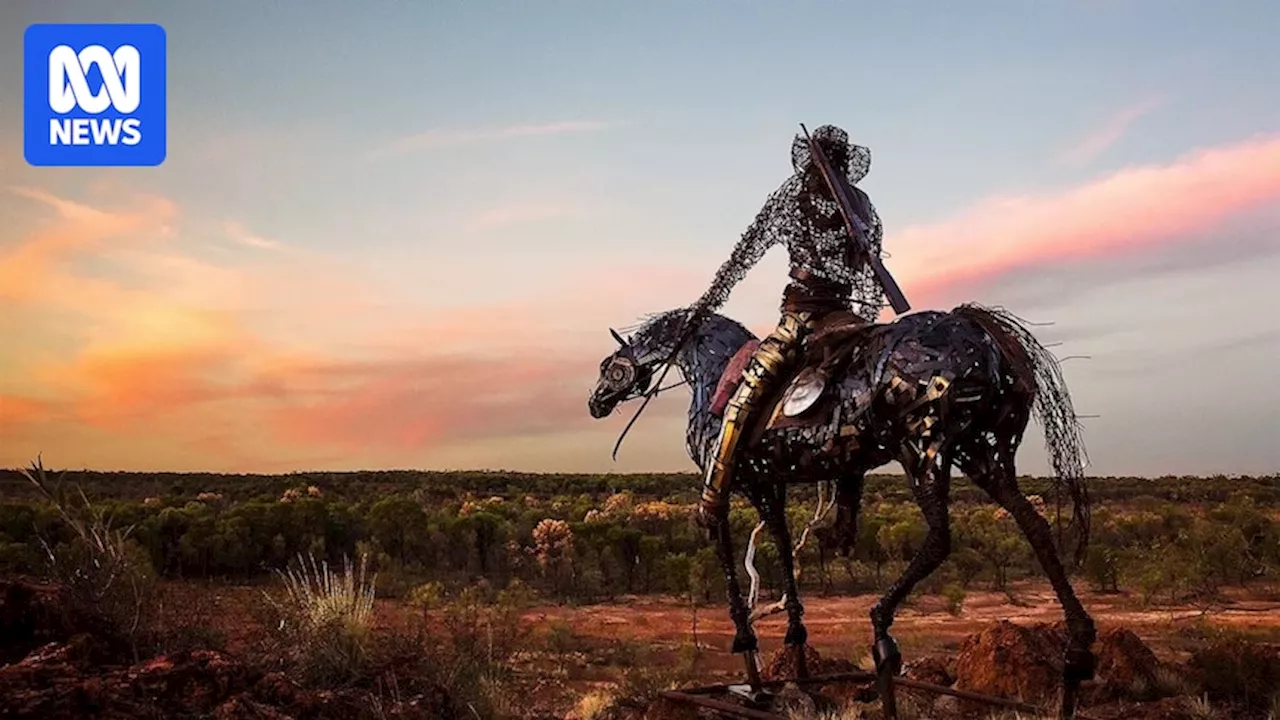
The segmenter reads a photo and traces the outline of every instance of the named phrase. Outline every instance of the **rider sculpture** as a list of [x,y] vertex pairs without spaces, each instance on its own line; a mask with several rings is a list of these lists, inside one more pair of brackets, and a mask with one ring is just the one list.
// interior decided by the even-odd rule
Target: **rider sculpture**
[[742,381],[725,408],[715,455],[707,465],[699,514],[700,522],[707,526],[726,508],[738,445],[756,410],[797,360],[802,340],[826,317],[843,310],[866,323],[874,322],[881,310],[883,292],[863,247],[869,247],[878,259],[882,241],[882,224],[867,194],[853,186],[869,172],[871,156],[867,148],[849,143],[846,131],[830,124],[815,129],[812,135],[834,172],[847,178],[853,214],[867,243],[862,247],[851,238],[841,208],[810,149],[807,137],[798,134],[790,147],[794,172],[771,196],[718,271],[709,289],[691,308],[690,318],[696,323],[725,304],[732,289],[775,243],[787,245],[791,280],[783,294],[779,324],[759,345],[745,367]]

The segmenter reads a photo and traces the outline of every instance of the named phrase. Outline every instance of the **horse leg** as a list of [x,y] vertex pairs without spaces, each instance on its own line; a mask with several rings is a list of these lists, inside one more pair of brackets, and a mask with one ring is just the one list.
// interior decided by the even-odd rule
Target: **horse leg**
[[1097,660],[1090,649],[1096,635],[1093,621],[1075,594],[1054,544],[1050,526],[1047,520],[1039,514],[1017,485],[1016,473],[1011,456],[997,463],[993,472],[970,476],[974,483],[983,489],[1012,516],[1030,543],[1063,608],[1069,637],[1064,659],[1064,681],[1060,707],[1060,717],[1066,720],[1074,717],[1081,683],[1094,677]]
[[793,549],[785,512],[786,485],[778,484],[774,501],[767,506],[766,521],[775,540],[784,580],[784,591],[786,595],[785,607],[788,614],[788,627],[784,640],[785,646],[797,648],[797,672],[799,678],[806,678],[808,674],[805,652],[807,640],[807,631],[802,620],[804,610],[799,598],[794,566]]
[[731,619],[735,627],[735,635],[731,650],[732,654],[743,654],[746,670],[748,683],[753,691],[760,691],[761,684],[756,658],[758,650],[758,640],[752,629],[750,621],[750,612],[743,597],[737,576],[731,539],[730,524],[726,507],[715,515],[714,523],[717,553],[725,579]]
[[929,527],[921,548],[912,559],[907,568],[872,609],[870,614],[875,636],[873,656],[877,672],[877,684],[885,717],[891,720],[897,717],[897,710],[893,679],[901,669],[901,655],[896,642],[889,633],[897,608],[917,584],[937,569],[949,555],[951,546],[948,505],[949,499],[950,463],[946,460],[939,462],[930,461],[924,468],[919,468],[917,463],[904,463],[916,500]]
[[865,478],[863,472],[857,474],[843,477],[837,482],[836,509],[837,515],[833,531],[836,549],[845,557],[850,557],[856,544],[860,509]]

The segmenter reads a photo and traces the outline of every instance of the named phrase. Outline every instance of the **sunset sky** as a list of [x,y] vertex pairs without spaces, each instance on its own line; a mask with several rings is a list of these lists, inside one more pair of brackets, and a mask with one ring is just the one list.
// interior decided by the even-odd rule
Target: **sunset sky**
[[[1064,362],[1087,442],[1094,475],[1280,472],[1280,54],[1274,50],[1280,7],[1271,2],[1103,0],[877,4],[822,2],[235,2],[2,3],[0,13],[0,297],[0,467],[22,466],[41,452],[49,466],[136,470],[274,471],[376,468],[503,468],[534,471],[692,470],[682,445],[686,395],[674,392],[651,407],[612,463],[609,450],[630,411],[594,422],[584,404],[602,358],[615,347],[606,330],[696,299],[769,193],[790,173],[789,146],[798,123],[840,125],[874,153],[864,184],[886,226],[887,263],[918,310],[974,301],[1006,307],[1032,322]],[[22,155],[21,34],[33,22],[160,22],[168,33],[169,153],[161,168],[28,168]],[[785,278],[785,252],[776,248],[735,293],[725,312],[761,332],[772,324]],[[1024,473],[1047,472],[1037,434],[1019,455]]]

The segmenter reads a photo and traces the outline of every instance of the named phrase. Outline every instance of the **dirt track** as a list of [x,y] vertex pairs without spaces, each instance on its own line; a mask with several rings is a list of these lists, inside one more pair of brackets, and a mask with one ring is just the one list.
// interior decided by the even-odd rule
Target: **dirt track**
[[[906,654],[953,647],[965,636],[1003,618],[1017,623],[1054,622],[1062,619],[1061,608],[1046,583],[1015,585],[1012,594],[1016,602],[1001,592],[970,592],[959,618],[947,613],[943,599],[931,596],[919,598],[899,612],[894,631]],[[1081,598],[1099,625],[1122,625],[1131,629],[1158,651],[1176,652],[1179,629],[1194,624],[1202,615],[1210,625],[1247,628],[1270,635],[1280,635],[1280,597],[1256,592],[1252,597],[1238,592],[1227,603],[1206,614],[1193,607],[1143,608],[1137,598],[1126,594],[1110,595],[1085,592]],[[526,618],[540,624],[558,621],[569,624],[579,636],[640,641],[673,648],[690,642],[693,615],[689,606],[673,599],[627,598],[611,604],[575,608],[543,607],[527,613]],[[810,643],[823,652],[833,652],[846,657],[861,657],[870,643],[869,611],[879,596],[865,595],[850,597],[805,597]],[[698,641],[714,654],[728,646],[733,631],[724,606],[713,605],[697,609]],[[778,614],[756,623],[764,645],[780,644],[785,630],[785,614]]]

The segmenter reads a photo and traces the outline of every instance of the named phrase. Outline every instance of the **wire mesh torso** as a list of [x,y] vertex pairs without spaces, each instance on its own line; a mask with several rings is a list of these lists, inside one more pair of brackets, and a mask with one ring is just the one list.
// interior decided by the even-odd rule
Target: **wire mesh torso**
[[[797,136],[792,147],[792,162],[795,172],[771,195],[717,273],[710,287],[694,306],[700,315],[717,310],[726,302],[732,289],[772,246],[781,244],[787,248],[793,284],[818,283],[842,307],[851,309],[868,322],[874,321],[883,305],[883,293],[872,271],[850,237],[839,209],[813,165],[806,140]],[[814,136],[839,172],[844,172],[851,186],[865,176],[870,167],[870,153],[867,148],[849,144],[845,132],[831,125],[815,129]],[[868,196],[854,188],[866,217],[856,218],[875,255],[880,256],[884,228]]]

